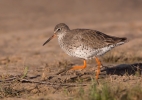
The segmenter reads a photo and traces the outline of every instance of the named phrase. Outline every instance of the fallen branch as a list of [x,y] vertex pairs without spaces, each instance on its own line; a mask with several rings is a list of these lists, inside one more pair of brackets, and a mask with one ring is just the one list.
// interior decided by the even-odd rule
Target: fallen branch
[[50,86],[67,86],[72,87],[81,86],[85,86],[89,84],[79,83],[57,83],[45,82],[41,81],[43,82],[39,81],[35,81],[24,79],[18,81],[21,81],[19,82],[26,83],[31,83],[44,84]]

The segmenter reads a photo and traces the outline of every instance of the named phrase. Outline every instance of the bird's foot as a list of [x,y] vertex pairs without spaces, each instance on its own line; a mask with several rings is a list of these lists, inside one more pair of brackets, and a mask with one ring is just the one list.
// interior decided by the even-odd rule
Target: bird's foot
[[75,70],[84,69],[87,67],[83,65],[84,66],[75,66],[72,68],[71,69],[71,70]]
[[99,77],[99,76],[101,69],[100,71],[101,66],[98,66],[96,72],[95,70],[96,74],[96,76],[95,77],[97,81]]
[[75,66],[72,68],[70,69],[73,70],[85,69],[87,64],[86,65],[86,60],[84,60],[84,65],[80,66]]
[[101,69],[102,65],[100,61],[96,56],[95,59],[97,63],[98,67],[97,65],[97,69],[96,72],[95,70],[96,74],[95,78],[98,84],[99,84],[98,80]]

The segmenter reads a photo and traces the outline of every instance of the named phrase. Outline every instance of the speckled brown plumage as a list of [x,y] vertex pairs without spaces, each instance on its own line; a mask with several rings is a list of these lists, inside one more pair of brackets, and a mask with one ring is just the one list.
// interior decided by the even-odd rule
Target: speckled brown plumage
[[72,56],[74,56],[85,59],[89,59],[95,56],[99,56],[102,55],[110,50],[116,46],[121,44],[125,43],[126,39],[127,38],[121,38],[110,36],[98,31],[89,29],[76,29],[70,30],[68,26],[66,24],[62,23],[57,25],[56,26],[54,30],[55,33],[58,37],[59,44],[64,51],[68,54]]
[[[66,24],[62,23],[58,24],[57,24],[54,29],[54,35],[47,40],[43,45],[44,45],[52,39],[53,37],[58,36],[58,41],[60,46],[68,55],[73,56],[84,59],[84,65],[82,66],[73,67],[73,69],[82,69],[86,67],[86,60],[95,57],[96,60],[98,64],[98,66],[101,66],[101,64],[97,57],[102,55],[109,51],[113,48],[117,46],[125,43],[127,39],[125,38],[121,38],[107,35],[101,32],[95,30],[87,29],[74,29],[70,30],[70,29]],[[100,70],[99,68],[101,67],[98,67],[99,72],[98,70],[97,76],[98,75]],[[97,77],[98,79],[98,76]]]

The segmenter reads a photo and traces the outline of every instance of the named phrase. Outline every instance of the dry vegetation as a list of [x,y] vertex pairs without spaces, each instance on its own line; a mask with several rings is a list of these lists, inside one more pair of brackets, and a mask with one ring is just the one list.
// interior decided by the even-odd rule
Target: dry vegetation
[[[82,71],[73,71],[69,70],[73,64],[70,63],[66,61],[62,61],[57,64],[53,65],[46,65],[43,69],[43,70],[38,71],[42,74],[37,74],[34,76],[30,76],[28,67],[25,67],[23,73],[13,76],[15,75],[1,75],[0,78],[0,98],[20,98],[38,100],[62,99],[63,100],[135,100],[140,100],[142,97],[141,95],[142,91],[142,80],[141,75],[142,67],[142,63],[138,63],[129,65],[125,65],[109,66],[102,68],[99,81],[99,85],[94,79],[95,73],[95,69],[93,68],[89,65],[87,69]],[[59,71],[53,70],[57,68],[59,69]],[[60,95],[59,99],[57,94],[60,94]],[[55,96],[57,95],[57,97],[53,97]]]
[[[142,31],[142,9],[141,0],[118,0],[120,1],[109,0],[109,2],[90,0],[90,2],[73,0],[68,1],[62,0],[59,2],[53,0],[49,2],[48,0],[44,0],[40,1],[36,0],[32,1],[26,0],[20,0],[11,1],[1,0],[0,5],[0,48],[0,99],[7,100],[142,100]],[[127,37],[128,41],[127,43],[114,49],[110,52],[100,58],[104,66],[101,69],[101,73],[99,77],[99,85],[94,79],[95,75],[96,65],[94,59],[87,61],[87,69],[80,71],[73,71],[69,70],[73,65],[78,64],[82,64],[81,60],[77,58],[70,57],[63,52],[60,48],[57,42],[56,38],[44,47],[42,45],[48,37],[52,35],[54,26],[59,22],[63,22],[70,26],[71,29],[76,28],[86,28],[95,29],[103,32],[110,35],[122,37]]]

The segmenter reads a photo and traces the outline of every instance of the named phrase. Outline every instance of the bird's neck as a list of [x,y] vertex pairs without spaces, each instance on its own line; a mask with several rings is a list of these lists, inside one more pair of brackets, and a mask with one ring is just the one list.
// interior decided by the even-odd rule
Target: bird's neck
[[62,33],[64,34],[60,34],[58,37],[58,42],[61,48],[64,50],[64,39],[66,35],[66,33]]
[[64,32],[58,36],[58,40],[59,39],[63,38],[66,34],[66,32]]

